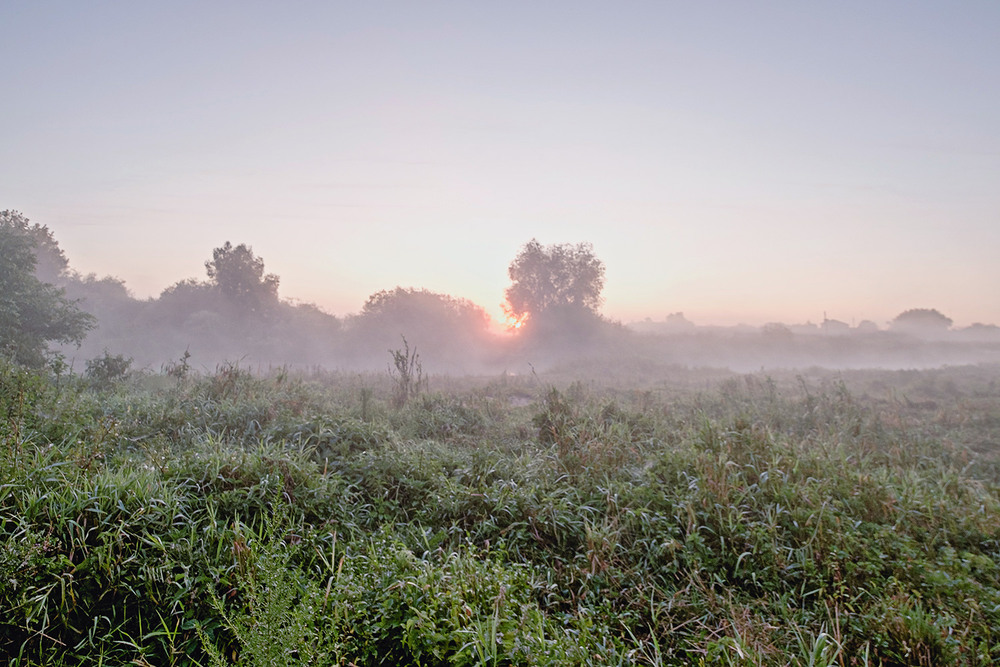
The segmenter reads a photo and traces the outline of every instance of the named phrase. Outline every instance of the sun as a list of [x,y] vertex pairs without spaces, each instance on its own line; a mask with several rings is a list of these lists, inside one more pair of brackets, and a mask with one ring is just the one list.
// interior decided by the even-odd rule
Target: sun
[[511,332],[516,332],[524,326],[528,318],[528,314],[526,313],[518,317],[508,314],[505,321],[507,326],[507,330]]

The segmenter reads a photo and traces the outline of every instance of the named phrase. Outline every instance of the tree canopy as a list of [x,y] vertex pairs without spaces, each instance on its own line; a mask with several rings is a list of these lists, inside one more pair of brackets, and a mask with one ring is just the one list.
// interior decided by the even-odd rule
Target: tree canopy
[[596,312],[602,301],[601,293],[604,285],[605,266],[595,255],[590,243],[543,245],[533,238],[521,250],[509,266],[508,273],[512,283],[505,292],[506,300],[505,309],[509,316],[519,322],[542,315],[549,311],[570,309]]
[[45,363],[48,342],[79,343],[95,323],[94,318],[77,307],[75,303],[65,298],[63,290],[39,279],[36,274],[40,239],[51,241],[48,251],[54,248],[58,253],[49,252],[47,256],[63,257],[46,227],[36,225],[32,226],[24,216],[15,211],[2,211],[0,215],[0,353],[23,365],[40,366]]
[[481,347],[489,337],[489,319],[484,310],[470,301],[422,289],[397,287],[391,290],[379,290],[368,298],[360,313],[349,320],[343,343],[352,363],[360,360],[367,364],[384,358],[387,350],[399,348],[402,335],[412,347],[419,348],[422,358],[438,372],[468,370],[465,365],[469,360],[478,358]]
[[278,276],[264,273],[264,261],[253,253],[252,248],[244,244],[234,246],[228,240],[222,247],[213,249],[213,259],[205,263],[207,274],[211,283],[218,288],[223,295],[246,312],[257,312],[264,306],[276,304],[278,300],[277,293],[279,282]]
[[425,322],[441,327],[464,330],[485,330],[488,326],[488,317],[482,308],[467,300],[433,292],[423,289],[397,287],[392,290],[381,290],[371,295],[363,306],[362,316],[390,322],[395,325]]

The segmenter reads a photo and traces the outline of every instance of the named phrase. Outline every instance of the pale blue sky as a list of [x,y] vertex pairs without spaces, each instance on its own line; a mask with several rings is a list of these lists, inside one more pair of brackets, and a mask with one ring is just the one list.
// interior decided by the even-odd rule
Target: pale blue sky
[[974,2],[209,2],[8,2],[1,5],[0,208],[14,208],[52,229],[77,269],[120,276],[138,296],[154,295],[180,279],[203,276],[203,262],[226,240],[249,243],[282,280],[281,295],[315,302],[337,315],[358,311],[369,293],[398,285],[423,287],[471,299],[499,318],[508,262],[532,236],[544,243],[590,241],[607,267],[605,314],[626,321],[681,311],[698,324],[836,319],[886,321],[909,307],[936,307],[960,324],[1000,321],[1000,2]]

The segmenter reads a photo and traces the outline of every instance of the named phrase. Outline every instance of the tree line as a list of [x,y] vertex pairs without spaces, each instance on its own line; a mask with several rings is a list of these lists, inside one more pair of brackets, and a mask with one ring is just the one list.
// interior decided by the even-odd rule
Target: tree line
[[153,371],[192,367],[209,371],[221,364],[238,363],[253,367],[285,366],[353,371],[392,371],[393,355],[407,345],[417,352],[429,373],[488,373],[564,363],[578,364],[587,357],[611,360],[615,369],[648,367],[650,363],[754,369],[818,364],[828,366],[966,363],[1000,360],[1000,328],[979,324],[956,331],[950,318],[930,307],[902,311],[884,331],[867,320],[856,327],[826,319],[821,325],[788,326],[775,322],[753,330],[697,327],[677,312],[660,325],[649,320],[629,329],[600,315],[606,270],[589,243],[544,245],[532,238],[510,262],[504,308],[514,336],[499,335],[483,308],[468,300],[415,287],[388,287],[369,296],[357,313],[338,318],[314,305],[280,297],[280,276],[267,272],[264,261],[248,244],[227,242],[212,250],[202,278],[180,280],[150,299],[135,299],[121,279],[76,273],[50,230],[16,211],[0,211],[0,357],[27,366],[66,370],[118,368],[122,358]]
[[155,368],[182,358],[209,368],[224,361],[243,361],[249,364],[312,365],[357,370],[384,367],[387,356],[405,337],[436,372],[470,372],[507,363],[513,356],[530,349],[535,352],[594,337],[600,330],[614,327],[599,315],[605,268],[589,244],[543,245],[533,239],[523,247],[510,265],[505,310],[518,329],[517,342],[496,334],[484,309],[471,301],[419,288],[397,286],[371,294],[358,313],[340,318],[311,305],[279,297],[280,277],[266,271],[264,260],[248,244],[227,242],[213,250],[202,279],[184,279],[167,287],[154,299],[135,299],[121,279],[76,273],[47,226],[31,223],[22,213],[7,210],[0,213],[0,355],[28,366],[54,365],[111,354],[127,355],[139,365]]

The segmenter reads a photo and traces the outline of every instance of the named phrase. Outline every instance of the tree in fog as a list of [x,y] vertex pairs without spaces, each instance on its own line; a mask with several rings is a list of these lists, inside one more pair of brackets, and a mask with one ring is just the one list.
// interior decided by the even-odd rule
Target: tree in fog
[[992,324],[986,324],[978,322],[958,331],[964,340],[983,342],[1000,342],[1000,327]]
[[252,248],[243,244],[234,247],[228,240],[223,246],[213,250],[213,259],[204,263],[210,281],[226,298],[246,312],[257,312],[266,306],[276,304],[278,300],[277,293],[279,282],[278,276],[264,273],[264,261],[253,253]]
[[905,311],[894,318],[890,325],[891,330],[920,334],[931,334],[945,332],[951,327],[953,321],[935,309],[918,308]]
[[676,312],[668,315],[665,319],[665,330],[671,333],[681,333],[692,332],[696,329],[696,325],[685,317],[683,312]]
[[413,339],[422,338],[421,343],[425,344],[435,339],[442,340],[475,337],[488,330],[489,319],[484,310],[470,301],[421,289],[396,287],[392,290],[382,290],[371,295],[364,305],[359,319],[397,339],[401,333]]
[[878,325],[874,322],[870,320],[862,320],[855,328],[857,333],[868,334],[877,333],[879,329]]
[[94,325],[94,318],[77,307],[75,303],[65,297],[63,290],[47,282],[43,282],[36,274],[39,248],[49,257],[49,250],[59,248],[45,226],[32,226],[22,214],[4,210],[0,215],[0,354],[24,365],[40,366],[45,363],[48,342],[79,343]]
[[472,360],[477,359],[489,336],[489,318],[481,307],[467,300],[422,289],[397,287],[391,290],[382,290],[371,295],[363,306],[361,313],[350,320],[347,335],[347,345],[352,354],[368,363],[386,358],[387,350],[399,348],[400,336],[405,336],[410,345],[419,348],[422,357],[437,370],[461,370]]
[[61,350],[68,356],[87,359],[97,357],[107,350],[118,353],[127,348],[135,347],[134,343],[147,343],[152,337],[151,331],[143,331],[144,313],[148,307],[148,302],[136,300],[122,280],[111,276],[99,277],[95,274],[82,275],[74,271],[68,271],[60,283],[66,297],[78,303],[80,308],[95,316],[97,325],[75,352],[65,348]]
[[786,344],[790,342],[794,339],[794,335],[791,329],[785,324],[778,322],[769,322],[761,327],[761,335],[767,341],[774,343]]
[[533,238],[521,250],[509,266],[508,273],[512,283],[505,291],[506,301],[505,310],[510,317],[519,322],[558,312],[564,315],[573,312],[595,315],[602,301],[601,293],[604,285],[605,266],[594,254],[590,243],[543,245]]

